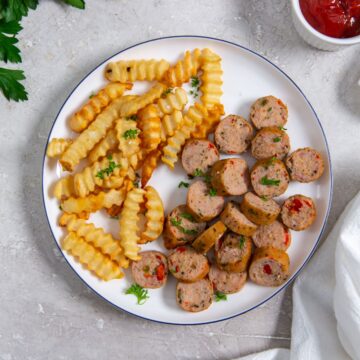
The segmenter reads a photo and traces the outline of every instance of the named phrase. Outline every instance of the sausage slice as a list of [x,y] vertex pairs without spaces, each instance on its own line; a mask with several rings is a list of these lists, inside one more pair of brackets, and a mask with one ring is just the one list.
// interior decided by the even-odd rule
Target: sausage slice
[[213,289],[211,284],[208,279],[202,279],[196,282],[190,283],[178,282],[176,290],[176,299],[178,304],[183,310],[191,312],[199,312],[207,309],[212,303],[213,293]]
[[255,232],[252,236],[252,239],[256,247],[267,247],[269,246],[285,251],[287,250],[291,243],[291,234],[289,230],[285,225],[278,221],[276,221],[271,224],[259,226]]
[[287,158],[285,163],[288,169],[290,176],[292,180],[301,182],[306,183],[314,181],[321,177],[324,171],[324,160],[319,152],[311,148],[310,147],[299,149],[294,152]]
[[271,127],[273,126],[282,127],[286,124],[288,116],[288,110],[286,105],[279,99],[273,96],[268,96],[257,99],[251,107],[250,114],[250,118],[253,123],[258,130],[265,127]]
[[224,225],[222,221],[217,221],[216,223],[211,226],[206,230],[194,241],[192,245],[195,250],[200,253],[205,254],[212,248],[217,240],[221,238],[226,231],[227,229],[225,225]]
[[217,265],[220,269],[232,272],[241,272],[246,271],[251,256],[252,250],[252,243],[250,238],[240,235],[233,233],[229,233],[224,238],[216,242],[215,247],[215,257]]
[[241,204],[241,210],[249,220],[259,225],[265,225],[270,224],[275,221],[279,214],[281,210],[280,206],[273,200],[265,198],[261,198],[250,192],[245,195]]
[[209,265],[207,257],[202,254],[197,253],[192,247],[186,246],[181,246],[171,251],[168,256],[168,262],[169,270],[175,278],[180,281],[187,282],[194,282],[199,280],[205,277],[209,271]]
[[135,282],[144,288],[151,288],[153,289],[162,287],[166,283],[167,279],[168,269],[168,265],[166,257],[163,253],[156,251],[143,251],[145,252],[140,252],[141,260],[132,262],[131,269],[133,278]]
[[209,279],[211,282],[215,291],[219,291],[226,294],[230,294],[235,293],[240,291],[244,285],[247,279],[247,271],[243,272],[237,273],[225,271],[220,269],[216,266],[213,265],[210,269],[209,274]]
[[193,240],[205,230],[206,224],[205,222],[197,222],[191,213],[190,215],[186,205],[179,205],[170,212],[166,219],[165,225],[165,229],[163,234],[164,240],[164,244],[167,249],[172,249],[178,246],[183,245]]
[[213,166],[211,172],[211,183],[213,187],[217,190],[217,195],[230,196],[241,195],[247,192],[250,183],[249,178],[249,173],[247,164],[245,160],[238,158],[231,158],[217,161]]
[[290,197],[285,201],[282,207],[281,213],[281,217],[284,224],[291,229],[298,231],[304,230],[308,228],[315,220],[316,216],[316,209],[314,201],[309,197],[304,196],[299,194]]
[[206,183],[200,180],[193,183],[189,188],[187,196],[187,205],[188,209],[195,217],[201,221],[208,221],[214,218],[221,213],[224,206],[224,199],[223,197],[213,193]]
[[262,128],[256,135],[252,141],[251,146],[251,151],[253,156],[257,159],[265,159],[275,157],[279,159],[283,159],[288,153],[290,149],[290,142],[289,137],[286,132],[282,130],[277,127],[269,127],[267,128]]
[[256,248],[250,267],[249,272],[249,276],[251,280],[257,284],[265,286],[278,286],[284,283],[288,279],[289,275],[289,267],[290,261],[287,253],[281,250],[275,248],[269,247]]
[[253,187],[255,192],[260,196],[270,197],[274,197],[278,196],[282,194],[287,190],[290,179],[289,180],[289,175],[283,162],[273,157],[269,159],[264,160],[260,160],[256,163],[252,169],[251,174],[251,183]]
[[216,128],[215,133],[215,141],[220,151],[229,154],[239,154],[245,151],[248,147],[253,136],[253,129],[251,125],[245,119],[240,116],[236,115],[229,115],[222,120],[221,120]]
[[257,225],[252,222],[240,211],[238,207],[235,203],[230,201],[227,204],[224,210],[221,214],[220,217],[223,223],[232,231],[238,234],[247,236],[251,236],[257,229]]
[[216,147],[212,142],[206,140],[190,139],[185,145],[183,150],[181,159],[183,167],[188,174],[193,175],[197,169],[198,169],[205,173],[219,158],[219,153]]

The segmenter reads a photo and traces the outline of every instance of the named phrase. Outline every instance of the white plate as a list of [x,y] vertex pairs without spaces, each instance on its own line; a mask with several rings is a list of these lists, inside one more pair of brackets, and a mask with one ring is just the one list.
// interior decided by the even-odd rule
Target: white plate
[[[325,160],[325,173],[318,182],[307,184],[291,183],[286,194],[276,199],[281,201],[291,195],[299,193],[312,197],[316,203],[318,216],[311,228],[302,232],[292,232],[293,240],[288,252],[291,260],[289,281],[277,288],[263,287],[248,282],[239,294],[229,295],[227,302],[214,303],[208,310],[198,313],[186,313],[177,306],[175,298],[175,281],[171,276],[166,287],[159,290],[150,290],[150,299],[142,306],[137,305],[134,297],[123,293],[132,281],[128,269],[125,279],[101,282],[75,262],[72,257],[64,253],[65,259],[84,282],[100,296],[118,308],[146,319],[173,324],[203,324],[231,318],[255,308],[269,299],[288,285],[295,277],[313,254],[325,225],[330,207],[332,192],[332,178],[330,157],[324,131],[311,105],[296,84],[283,72],[273,64],[261,56],[241,46],[221,40],[203,37],[185,36],[158,39],[139,44],[120,52],[101,64],[85,77],[69,96],[60,110],[48,138],[58,137],[68,137],[73,135],[66,125],[66,119],[95,91],[105,84],[103,73],[106,62],[124,59],[161,58],[174,62],[188,49],[209,47],[222,57],[224,74],[224,94],[223,98],[226,114],[236,113],[248,118],[251,103],[259,97],[272,94],[280,98],[289,106],[289,120],[286,126],[291,140],[292,150],[300,147],[311,146],[320,151]],[[185,202],[186,190],[177,188],[178,183],[187,178],[179,164],[173,172],[161,164],[154,174],[150,182],[159,192],[165,205],[166,214],[177,205]],[[55,240],[58,245],[65,232],[57,224],[59,213],[58,202],[49,195],[55,181],[63,175],[58,164],[54,161],[45,158],[43,169],[43,189],[44,203],[49,224]],[[103,212],[92,216],[91,220],[117,235],[117,220],[110,219]],[[157,249],[165,251],[161,238],[154,243],[144,246],[143,249]],[[143,84],[135,86],[134,92],[145,89]],[[245,156],[251,166],[254,161]]]

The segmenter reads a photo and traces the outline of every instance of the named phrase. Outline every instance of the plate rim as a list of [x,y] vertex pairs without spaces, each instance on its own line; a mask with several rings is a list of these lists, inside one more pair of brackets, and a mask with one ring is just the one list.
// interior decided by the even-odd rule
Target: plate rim
[[[333,175],[332,164],[328,141],[323,127],[319,118],[314,108],[304,93],[294,80],[277,65],[259,53],[247,47],[231,41],[214,37],[198,35],[173,35],[149,39],[127,47],[113,54],[100,63],[86,74],[78,83],[69,94],[64,101],[55,117],[48,134],[43,156],[41,181],[43,206],[48,225],[50,229],[53,239],[56,245],[66,262],[82,282],[98,296],[113,307],[126,313],[144,320],[155,322],[161,324],[183,326],[189,326],[210,324],[228,320],[237,317],[253,310],[259,307],[267,302],[282,291],[286,289],[297,277],[310,260],[318,247],[327,224],[332,204],[333,194]],[[182,323],[163,321],[147,317],[137,314],[125,309],[106,298],[100,293],[90,286],[78,273],[67,259],[56,239],[50,223],[46,207],[45,198],[44,177],[46,154],[46,150],[54,127],[63,108],[77,88],[95,71],[101,66],[115,56],[127,51],[128,50],[142,45],[147,43],[178,38],[190,38],[210,40],[228,44],[242,49],[264,60],[276,69],[291,82],[300,93],[308,104],[316,119],[322,133],[325,143],[329,164],[330,186],[328,204],[323,225],[316,241],[310,253],[302,265],[293,275],[288,281],[267,298],[246,310],[237,313],[233,315],[214,320],[198,322],[192,322]]]

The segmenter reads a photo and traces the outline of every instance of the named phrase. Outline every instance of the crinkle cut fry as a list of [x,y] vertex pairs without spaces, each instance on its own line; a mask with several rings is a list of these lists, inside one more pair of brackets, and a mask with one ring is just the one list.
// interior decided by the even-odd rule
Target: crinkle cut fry
[[78,236],[74,232],[70,232],[61,242],[61,245],[63,249],[74,257],[85,267],[98,277],[100,279],[106,281],[122,278],[124,276],[120,269],[119,265],[115,262],[111,260],[99,250],[87,242],[82,238]]
[[145,152],[151,152],[157,148],[161,141],[161,121],[159,115],[158,109],[154,104],[150,104],[143,109],[138,112],[138,119],[137,123],[141,131],[140,135],[141,139],[141,143],[142,147]]
[[115,129],[118,142],[118,148],[124,157],[127,158],[139,152],[140,150],[140,130],[137,126],[137,122],[130,120],[125,119],[127,118],[119,118],[116,122]]
[[95,227],[95,225],[91,223],[86,223],[86,221],[82,219],[79,219],[76,215],[72,214],[63,213],[59,220],[59,225],[65,227],[70,232],[75,232],[78,237],[84,238],[84,240],[100,250],[104,255],[108,255],[110,259],[117,262],[122,268],[128,268],[129,262],[125,257],[121,246],[119,240],[115,240],[110,233],[105,233],[103,229]]
[[165,142],[167,138],[174,135],[175,131],[181,127],[183,123],[183,116],[182,111],[178,110],[174,110],[174,112],[173,113],[164,115],[164,116],[161,121],[161,142]]
[[165,114],[170,114],[174,112],[176,110],[183,110],[188,101],[187,94],[185,90],[181,88],[177,88],[174,90],[169,92],[165,95],[161,95],[163,96],[158,100],[157,105],[158,108],[160,113],[159,116],[161,117]]
[[147,183],[150,179],[153,173],[156,168],[162,152],[161,151],[160,149],[155,149],[155,150],[149,153],[146,157],[143,163],[142,171],[141,176],[141,181],[142,187],[145,187]]
[[110,129],[107,133],[105,137],[89,152],[88,159],[90,163],[93,163],[97,161],[101,158],[107,155],[109,151],[115,151],[118,147],[118,140],[117,138],[115,129]]
[[107,132],[113,125],[115,120],[119,118],[119,111],[123,104],[129,101],[127,96],[123,96],[111,102],[107,108],[103,110],[89,126],[89,127],[82,132],[65,151],[61,157],[60,162],[63,168],[68,171],[73,171],[80,161],[85,158],[88,154],[99,141],[104,138]]
[[164,218],[164,209],[162,201],[157,191],[151,186],[147,186],[145,189],[145,205],[146,211],[145,215],[146,219],[145,229],[142,233],[139,242],[141,244],[153,241],[157,239],[161,234],[163,230]]
[[72,130],[76,132],[81,132],[86,129],[89,125],[95,118],[105,107],[109,105],[111,101],[123,95],[126,90],[130,90],[132,88],[132,84],[128,83],[112,83],[108,84],[96,94],[90,97],[88,102],[78,111],[74,115],[70,117],[69,121],[69,125]]
[[53,138],[49,143],[47,147],[46,155],[50,158],[56,158],[62,155],[63,153],[73,141],[72,139],[57,138]]
[[106,66],[105,71],[105,76],[107,80],[112,81],[119,81],[124,83],[128,82],[143,81],[153,81],[155,80],[160,81],[164,75],[167,70],[169,69],[170,65],[166,60],[162,59],[160,60],[151,59],[149,60],[123,60],[115,62],[111,62]]
[[76,194],[74,185],[73,176],[70,175],[59,179],[55,184],[53,190],[53,196],[60,200],[66,199],[72,196],[75,196]]
[[140,260],[138,259],[142,258],[138,255],[140,249],[137,244],[140,239],[138,233],[139,229],[140,207],[144,200],[145,189],[135,188],[129,191],[125,200],[123,208],[120,214],[119,224],[120,226],[120,241],[123,248],[125,256],[134,261]]

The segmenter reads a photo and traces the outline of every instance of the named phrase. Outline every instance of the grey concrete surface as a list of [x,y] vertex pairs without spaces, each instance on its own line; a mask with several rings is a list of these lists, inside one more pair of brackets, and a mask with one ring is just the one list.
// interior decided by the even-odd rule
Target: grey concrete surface
[[27,79],[25,83],[30,95],[29,101],[24,103],[10,103],[0,96],[0,221],[1,225],[0,258],[0,360],[81,359],[227,359],[273,347],[289,347],[291,339],[291,288],[277,296],[260,308],[235,319],[211,325],[190,327],[161,325],[129,316],[111,307],[86,288],[62,259],[54,244],[44,216],[41,197],[41,163],[46,139],[57,111],[69,93],[82,77],[101,61],[121,49],[137,42],[161,36],[183,34],[207,35],[222,38],[242,44],[262,54],[277,64],[297,82],[314,106],[322,122],[330,144],[335,179],[334,200],[327,228],[328,232],[346,204],[360,188],[360,89],[355,85],[360,77],[359,46],[333,53],[320,52],[306,45],[295,32],[291,21],[288,0],[200,0],[196,1],[156,0],[87,0],[86,11],[79,11],[51,0],[42,0],[37,10],[24,19],[20,42]]

